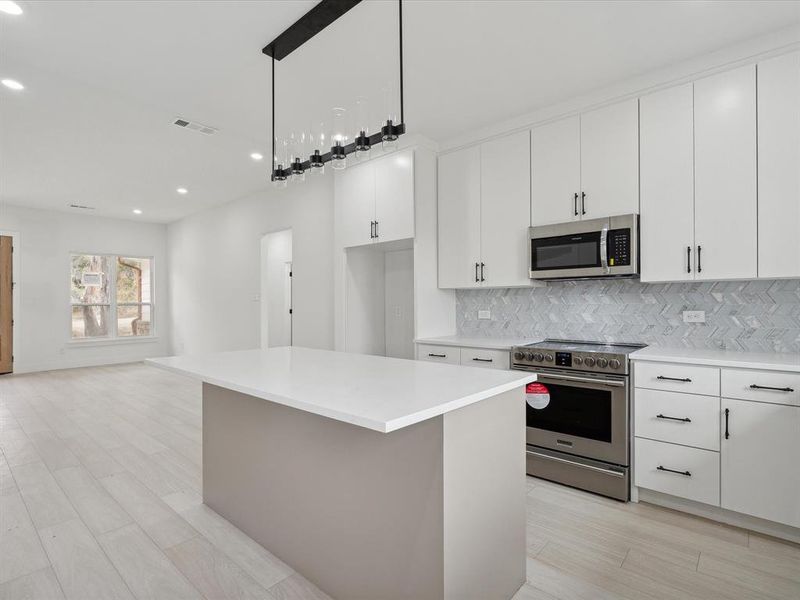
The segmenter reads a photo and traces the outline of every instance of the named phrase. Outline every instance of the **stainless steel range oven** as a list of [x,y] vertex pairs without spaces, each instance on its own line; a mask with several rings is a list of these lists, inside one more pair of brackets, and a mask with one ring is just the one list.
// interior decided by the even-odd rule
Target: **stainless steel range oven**
[[630,431],[630,392],[627,354],[641,348],[641,345],[614,345],[556,340],[547,340],[541,343],[513,348],[512,353],[513,369],[535,371],[538,375],[537,384],[531,389],[526,408],[527,440],[527,468],[529,474],[623,500],[629,499]]

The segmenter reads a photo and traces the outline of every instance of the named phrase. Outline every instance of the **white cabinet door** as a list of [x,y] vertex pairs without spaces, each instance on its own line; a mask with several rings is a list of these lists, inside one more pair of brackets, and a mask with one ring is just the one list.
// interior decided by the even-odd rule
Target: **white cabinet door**
[[646,281],[671,281],[690,280],[694,278],[694,195],[693,86],[689,83],[645,96],[640,99],[641,239],[641,280]]
[[581,153],[581,182],[582,192],[585,196],[582,207],[583,218],[587,219],[639,212],[639,170],[638,99],[632,99],[582,114],[580,118]]
[[351,247],[373,243],[371,222],[375,220],[375,193],[374,164],[370,162],[344,171],[335,175],[335,195],[340,207],[341,215],[341,242],[343,247]]
[[[800,469],[797,464],[800,453],[800,408],[796,407],[722,398],[721,479],[721,507],[800,528]],[[727,430],[730,436],[725,439],[726,424],[725,408],[729,411],[727,418]]]
[[375,162],[375,196],[376,200],[375,219],[378,223],[377,228],[377,242],[385,242],[414,237],[414,159],[413,150],[405,150],[380,159]]
[[529,269],[527,261],[528,231],[530,220],[530,131],[524,131],[481,144],[481,250],[482,276],[483,286],[506,287],[530,285]]
[[439,288],[452,288],[478,287],[476,265],[480,263],[480,215],[481,211],[480,194],[480,146],[475,146],[440,156],[438,160],[438,252]]
[[758,85],[758,277],[800,277],[800,167],[800,51],[758,63],[757,69]]
[[534,128],[531,132],[531,224],[535,226],[566,222],[580,218],[580,124],[578,115]]
[[756,115],[755,66],[751,65],[698,80],[695,84],[695,236],[698,256],[697,279],[716,280],[720,279],[753,278],[757,275],[756,139]]

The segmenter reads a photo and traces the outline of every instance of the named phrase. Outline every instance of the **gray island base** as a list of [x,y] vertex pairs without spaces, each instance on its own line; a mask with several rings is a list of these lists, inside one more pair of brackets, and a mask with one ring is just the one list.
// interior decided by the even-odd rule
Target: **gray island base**
[[203,387],[203,495],[205,503],[337,600],[369,600],[510,599],[526,580],[525,538],[524,387],[519,387],[386,434],[205,383]]

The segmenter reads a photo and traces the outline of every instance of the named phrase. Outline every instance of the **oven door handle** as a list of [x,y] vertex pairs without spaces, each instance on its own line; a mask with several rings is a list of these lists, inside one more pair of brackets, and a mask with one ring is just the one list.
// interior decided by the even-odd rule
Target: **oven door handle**
[[556,462],[563,463],[608,475],[621,478],[624,478],[624,473],[617,471],[586,464],[562,458],[534,452],[530,450],[526,450],[526,453],[538,458],[542,458]]
[[592,383],[615,387],[625,387],[626,383],[623,381],[616,381],[600,380],[589,378],[561,375],[548,374],[540,376],[539,380],[549,379],[573,381],[577,382]]

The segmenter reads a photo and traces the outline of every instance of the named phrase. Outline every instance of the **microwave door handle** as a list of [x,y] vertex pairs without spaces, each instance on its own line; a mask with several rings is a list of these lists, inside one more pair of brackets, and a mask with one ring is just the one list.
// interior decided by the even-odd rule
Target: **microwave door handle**
[[608,224],[604,224],[601,231],[600,244],[600,256],[601,266],[607,274],[610,271],[608,265],[608,250],[607,246],[608,232]]

